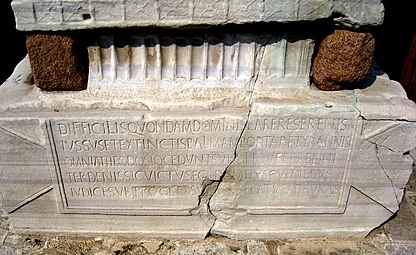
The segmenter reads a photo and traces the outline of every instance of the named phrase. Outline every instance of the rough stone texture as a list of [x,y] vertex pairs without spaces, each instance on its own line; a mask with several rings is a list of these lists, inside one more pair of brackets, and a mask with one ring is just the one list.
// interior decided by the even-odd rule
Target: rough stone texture
[[[325,254],[329,255],[334,254],[384,254],[383,244],[390,244],[386,239],[380,240],[370,239],[366,240],[348,239],[296,239],[280,241],[272,241],[262,240],[243,242],[229,240],[219,237],[210,238],[207,240],[172,240],[160,239],[163,243],[157,251],[154,252],[146,250],[143,244],[147,242],[156,241],[151,239],[135,238],[104,238],[66,237],[24,236],[14,236],[18,238],[18,243],[0,246],[0,251],[4,254],[47,254],[51,255],[70,254],[105,255],[126,254],[141,254],[145,255],[152,254],[179,254],[190,255],[207,254],[214,255],[218,254],[237,255],[260,255],[273,254],[277,255],[292,254]],[[107,242],[117,242],[119,246],[107,247]],[[256,243],[256,247],[264,247],[261,249],[253,249],[252,243]]]
[[275,21],[279,22],[308,21],[328,18],[335,16],[337,22],[350,27],[373,26],[382,24],[384,13],[384,9],[380,0],[362,0],[358,1],[344,0],[305,0],[301,1],[279,0],[229,0],[225,1],[195,0],[176,1],[158,0],[137,1],[133,0],[124,1],[120,0],[111,1],[93,0],[88,1],[68,0],[59,1],[49,0],[14,0],[12,5],[16,18],[17,28],[21,30],[60,30],[105,27],[152,26],[178,26],[204,24],[213,25],[236,23],[266,22]]
[[414,194],[407,194],[404,199],[400,206],[400,209],[396,217],[386,224],[387,232],[392,239],[400,241],[416,241],[416,234],[414,230],[416,226],[416,216],[415,205],[416,203]]
[[317,87],[324,90],[330,90],[349,89],[356,88],[357,84],[365,78],[369,73],[371,69],[373,61],[373,56],[375,48],[375,42],[373,36],[369,33],[365,33],[353,32],[345,30],[335,30],[334,33],[326,37],[319,46],[316,58],[314,60],[312,69],[314,82]]
[[313,240],[307,241],[302,240],[298,240],[294,242],[288,242],[278,247],[278,254],[325,254],[329,255],[336,254],[375,254],[384,254],[384,251],[375,245],[371,243],[366,243],[361,241],[355,240],[345,240],[341,241],[333,240],[328,240],[324,242],[320,242],[320,240]]
[[26,39],[26,43],[35,83],[42,89],[48,91],[57,90],[76,91],[86,89],[88,77],[87,51],[83,46],[79,45],[77,41],[74,37],[66,35],[57,35],[37,34],[35,35],[27,35]]
[[[50,255],[73,254],[100,255],[112,255],[121,254],[125,255],[136,254],[148,255],[153,254],[184,254],[188,255],[201,254],[257,255],[264,254],[283,255],[290,254],[294,255],[309,254],[322,254],[326,255],[343,254],[355,255],[368,254],[380,255],[378,254],[401,255],[414,254],[415,248],[415,243],[409,242],[393,242],[382,231],[377,234],[363,239],[351,238],[347,239],[331,238],[317,238],[273,240],[259,240],[239,241],[218,237],[210,237],[205,240],[189,240],[157,239],[109,237],[32,236],[21,236],[8,232],[9,242],[0,244],[0,254],[20,254],[31,255],[46,254]],[[8,229],[6,218],[0,218],[0,229]],[[160,244],[156,250],[145,248],[148,243]]]
[[[264,255],[271,254],[275,255],[296,254],[323,254],[327,255],[340,254],[399,254],[392,252],[411,248],[413,244],[402,244],[392,242],[382,233],[372,237],[364,239],[358,239],[354,238],[346,239],[317,238],[299,239],[271,240],[255,240],[241,241],[233,240],[221,237],[210,237],[204,240],[194,240],[154,239],[135,237],[136,238],[116,237],[50,236],[33,236],[17,235],[8,231],[8,243],[0,243],[0,254],[20,254],[31,255],[46,254],[50,255],[73,254],[100,255],[114,255],[121,254],[125,255],[136,254],[150,255],[151,254],[158,254],[162,255],[169,254],[178,254],[191,255],[202,254],[253,255]],[[7,218],[0,218],[0,229],[8,230]],[[156,250],[146,248],[149,243],[160,244]]]
[[173,245],[171,252],[172,255],[180,255],[193,254],[197,255],[212,254],[227,255],[228,253],[228,248],[227,246],[223,244],[215,243],[211,242],[206,244],[202,246],[198,244],[179,244]]
[[414,254],[416,253],[416,244],[414,243],[396,243],[392,244],[388,244],[385,249],[387,253],[387,254],[391,255]]

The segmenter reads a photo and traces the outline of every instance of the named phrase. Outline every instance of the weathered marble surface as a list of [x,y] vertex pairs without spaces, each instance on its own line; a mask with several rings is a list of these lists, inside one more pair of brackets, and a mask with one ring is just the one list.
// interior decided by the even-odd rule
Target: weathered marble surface
[[309,73],[314,45],[314,40],[308,37],[291,34],[263,33],[231,34],[205,34],[201,32],[193,35],[190,30],[189,35],[165,35],[139,34],[119,36],[102,36],[96,39],[95,45],[88,48],[90,62],[88,88],[93,89],[118,90],[123,89],[138,91],[142,94],[147,93],[150,98],[156,95],[155,100],[176,93],[183,97],[195,92],[216,97],[226,94],[245,94],[251,90],[255,81],[271,82],[280,88],[291,87],[309,87]]
[[393,215],[398,209],[413,161],[408,152],[416,147],[416,105],[408,100],[401,86],[384,75],[375,77],[372,86],[360,90],[327,92],[306,86],[280,88],[270,80],[254,79],[244,95],[214,92],[207,96],[208,88],[202,93],[170,95],[156,99],[138,91],[94,88],[78,92],[45,92],[30,83],[30,67],[26,58],[18,67],[10,79],[0,87],[0,148],[3,156],[0,171],[2,206],[8,213],[14,230],[23,233],[98,234],[119,234],[163,237],[202,238],[210,232],[239,239],[304,236],[363,236]]
[[338,22],[351,27],[374,26],[382,24],[384,14],[384,9],[380,0],[304,0],[300,1],[280,0],[229,0],[225,1],[195,0],[176,1],[164,0],[148,0],[144,1],[126,0],[62,0],[58,1],[52,0],[14,0],[12,5],[16,16],[17,28],[21,30],[66,30],[105,27],[155,26],[178,26],[202,24],[215,25],[233,23],[268,22],[274,21],[279,22],[308,21],[333,17]]

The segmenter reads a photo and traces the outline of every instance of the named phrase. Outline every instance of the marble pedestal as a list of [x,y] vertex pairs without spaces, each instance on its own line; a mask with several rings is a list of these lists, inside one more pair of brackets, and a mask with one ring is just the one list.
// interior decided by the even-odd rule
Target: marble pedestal
[[[398,209],[414,161],[408,153],[416,146],[416,105],[408,100],[401,86],[384,75],[370,75],[367,88],[346,91],[330,92],[319,91],[312,86],[285,87],[266,79],[260,79],[262,70],[238,88],[239,93],[231,93],[235,87],[230,89],[212,88],[212,94],[201,93],[182,88],[189,93],[178,94],[163,87],[155,87],[153,98],[151,91],[142,94],[136,89],[112,90],[92,87],[81,92],[45,92],[30,83],[30,68],[26,58],[19,65],[12,76],[1,86],[0,123],[0,189],[3,209],[8,213],[13,231],[20,233],[86,235],[108,234],[146,236],[173,238],[204,238],[209,232],[239,239],[312,236],[364,236],[371,230],[390,218]],[[263,63],[267,58],[261,58],[258,63]],[[166,92],[157,99],[162,89]]]

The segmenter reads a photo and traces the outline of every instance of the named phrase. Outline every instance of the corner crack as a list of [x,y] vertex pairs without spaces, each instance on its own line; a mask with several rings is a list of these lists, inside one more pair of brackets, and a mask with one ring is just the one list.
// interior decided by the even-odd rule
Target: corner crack
[[354,186],[350,186],[350,188],[348,194],[348,198],[346,202],[346,206],[347,205],[344,210],[343,213],[345,213],[347,209],[349,200],[350,200],[351,190],[354,189],[358,192],[362,194],[364,196],[371,200],[385,209],[393,214],[396,213],[392,211],[380,202],[376,200],[370,196],[365,193],[366,192],[362,190],[358,187]]

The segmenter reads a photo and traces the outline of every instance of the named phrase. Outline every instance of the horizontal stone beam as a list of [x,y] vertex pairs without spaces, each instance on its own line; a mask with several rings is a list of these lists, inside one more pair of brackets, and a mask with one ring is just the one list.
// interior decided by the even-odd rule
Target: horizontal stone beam
[[257,22],[283,22],[308,21],[333,18],[338,22],[350,27],[373,26],[382,24],[384,13],[384,8],[380,0],[353,1],[349,0],[304,0],[300,1],[282,0],[214,0],[187,0],[183,1],[153,0],[138,1],[132,0],[64,0],[57,1],[53,0],[14,0],[12,6],[15,13],[17,28],[25,31],[40,30],[68,30],[113,27],[159,26],[168,27],[173,27],[193,25],[200,25],[239,24]]

